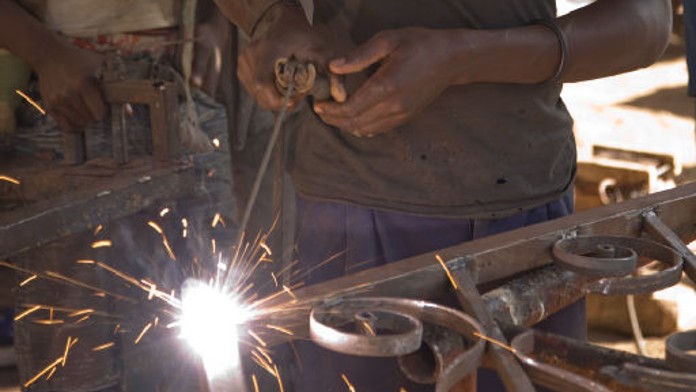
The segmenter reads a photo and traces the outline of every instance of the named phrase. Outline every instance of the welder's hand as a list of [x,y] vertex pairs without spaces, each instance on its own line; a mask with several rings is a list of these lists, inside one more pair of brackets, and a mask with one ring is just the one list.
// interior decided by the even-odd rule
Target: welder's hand
[[103,56],[99,54],[85,50],[67,44],[48,55],[46,60],[35,70],[39,77],[39,85],[42,98],[47,111],[56,121],[63,132],[79,131],[91,123],[102,120],[108,112],[97,78],[103,64]]
[[[317,72],[325,74],[327,61],[335,56],[340,43],[336,42],[335,25],[331,30],[322,24],[309,25],[303,13],[302,9],[280,2],[271,9],[260,23],[251,42],[240,55],[238,67],[238,77],[246,89],[262,107],[276,111],[282,108],[283,97],[276,87],[274,80],[274,71],[276,61],[281,58],[293,58],[301,63],[312,63],[317,67]],[[295,94],[289,104],[290,109],[294,107],[304,98],[301,94]]]
[[407,122],[436,98],[453,82],[453,76],[448,47],[450,38],[446,30],[436,30],[421,28],[404,28],[379,33],[348,55],[330,62],[330,71],[336,74],[345,75],[361,72],[375,64],[379,64],[379,68],[349,98],[346,103],[325,102],[315,103],[314,108],[323,121],[340,129],[359,137],[376,135],[393,129]]

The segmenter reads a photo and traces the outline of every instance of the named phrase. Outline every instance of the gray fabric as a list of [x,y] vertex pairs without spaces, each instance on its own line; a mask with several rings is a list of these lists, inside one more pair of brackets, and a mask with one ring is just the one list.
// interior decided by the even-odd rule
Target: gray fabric
[[[496,218],[532,208],[557,198],[570,187],[576,158],[571,118],[560,98],[561,86],[553,82],[535,85],[479,84],[451,87],[408,123],[390,132],[371,138],[357,138],[325,125],[307,106],[296,116],[292,127],[295,132],[289,154],[289,166],[297,191],[304,196],[324,200],[344,202],[372,208],[434,216],[477,218]],[[534,19],[555,17],[555,2],[551,0],[505,0],[487,1],[465,0],[430,1],[422,0],[392,0],[376,1],[348,0],[337,10],[324,11],[331,17],[337,12],[352,13],[353,26],[351,33],[356,44],[362,43],[381,30],[410,26],[491,29],[527,25]],[[318,3],[316,19],[321,19],[321,7]]]

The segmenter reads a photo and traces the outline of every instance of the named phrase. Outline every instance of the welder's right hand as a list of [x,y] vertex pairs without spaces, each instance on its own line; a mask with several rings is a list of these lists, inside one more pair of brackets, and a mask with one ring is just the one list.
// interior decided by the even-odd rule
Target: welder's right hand
[[81,130],[89,124],[102,120],[107,114],[108,110],[97,79],[103,63],[103,55],[74,47],[68,43],[46,54],[46,59],[35,70],[39,77],[39,86],[42,98],[47,111],[57,122],[63,132],[76,132]]
[[[266,14],[257,27],[251,42],[239,56],[238,71],[238,77],[246,89],[255,99],[261,107],[275,111],[281,110],[283,97],[276,87],[274,80],[275,76],[274,70],[276,61],[281,58],[293,58],[302,63],[314,63],[318,73],[326,73],[327,64],[330,59],[336,56],[335,34],[324,26],[318,25],[310,26],[305,17],[301,8],[290,5],[283,2],[278,2]],[[294,108],[305,96],[297,94],[289,101],[289,107]]]

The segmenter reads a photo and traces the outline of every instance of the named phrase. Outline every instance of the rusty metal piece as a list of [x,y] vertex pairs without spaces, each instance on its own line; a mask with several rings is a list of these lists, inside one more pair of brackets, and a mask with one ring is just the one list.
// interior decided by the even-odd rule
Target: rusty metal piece
[[[456,294],[462,308],[469,314],[475,317],[481,324],[485,335],[503,344],[507,344],[507,340],[488,310],[475,284],[465,269],[461,269],[453,273],[453,277],[457,284]],[[535,389],[520,365],[511,352],[499,345],[493,344],[488,346],[488,352],[495,367],[505,386],[507,391],[534,391]]]
[[605,236],[582,236],[560,239],[553,245],[552,252],[555,261],[570,270],[585,274],[605,277],[610,276],[624,276],[633,272],[637,266],[637,253],[629,246],[625,245],[627,241],[621,237]]
[[584,297],[587,291],[585,286],[595,280],[595,278],[581,275],[558,266],[552,265],[522,274],[483,295],[483,299],[489,312],[504,329],[508,326],[524,326],[529,327],[540,322],[560,310]]
[[536,384],[556,391],[569,392],[610,392],[611,390],[605,386],[597,382],[569,371],[550,365],[535,359],[531,356],[535,351],[536,340],[534,331],[531,330],[520,334],[512,339],[512,346],[515,350],[515,355],[524,366],[529,375]]
[[693,373],[696,374],[696,330],[690,330],[692,331],[678,332],[673,334],[668,337],[665,343],[665,358],[668,365],[677,371]]
[[[345,314],[355,314],[376,309],[382,312],[405,314],[424,322],[447,328],[461,335],[470,343],[468,349],[457,356],[449,362],[443,365],[436,384],[436,392],[446,392],[478,367],[485,347],[485,341],[475,336],[475,332],[482,334],[480,325],[472,318],[456,310],[440,305],[423,301],[406,299],[377,297],[378,298],[361,298],[337,300],[329,304],[324,303],[314,308],[311,313],[337,312]],[[314,331],[310,319],[310,333],[313,340],[321,346],[323,337]],[[337,345],[338,352],[349,352],[343,350],[353,350],[349,347]],[[374,344],[380,345],[379,340],[373,340]],[[381,351],[381,348],[375,348],[376,352]]]
[[[151,78],[138,75],[134,77],[129,76],[127,70],[128,66],[116,55],[108,55],[102,75],[102,84],[105,101],[111,106],[112,146],[112,155],[115,162],[120,165],[126,164],[128,160],[127,147],[127,131],[125,125],[125,105],[132,104],[140,104],[148,106],[150,117],[150,128],[152,135],[154,155],[157,162],[170,162],[177,157],[181,150],[180,133],[178,92],[176,83],[160,77]],[[85,137],[84,132],[63,135],[63,145],[65,162],[72,165],[83,164],[87,159]]]
[[399,356],[397,361],[402,372],[412,381],[422,384],[434,384],[445,369],[446,364],[466,350],[466,346],[462,337],[449,329],[426,323],[423,327],[422,345],[417,351],[410,354]]
[[656,239],[670,246],[681,254],[684,259],[684,271],[691,280],[696,282],[696,256],[687,246],[681,238],[662,221],[654,211],[648,211],[644,216],[645,225],[644,230]]
[[621,383],[626,389],[631,388],[632,391],[668,392],[693,392],[696,384],[696,374],[692,374],[677,372],[660,368],[656,368],[638,365],[630,362],[626,362],[621,366],[607,366],[601,370],[604,374],[609,375],[614,379]]
[[[102,178],[82,174],[89,166],[62,166],[51,169],[50,174],[58,179],[64,176],[84,176],[86,184],[77,191],[73,191],[12,211],[0,213],[0,260],[35,247],[40,246],[65,236],[85,230],[111,220],[130,215],[163,199],[183,196],[195,184],[194,171],[192,165],[184,164],[162,168],[155,168],[150,157],[134,159],[124,168],[111,168],[108,172],[119,173]],[[45,172],[49,170],[42,167]]]
[[631,276],[620,278],[604,278],[592,283],[588,287],[588,291],[605,295],[623,295],[649,293],[675,285],[680,281],[681,277],[683,261],[682,257],[673,249],[648,239],[642,238],[636,238],[618,237],[623,245],[633,249],[638,253],[640,257],[650,261],[654,260],[659,262],[668,266],[668,267],[660,271],[646,275],[636,276]]
[[394,311],[387,311],[374,307],[355,308],[342,306],[340,307],[317,307],[310,313],[310,332],[313,341],[319,345],[328,349],[346,354],[374,357],[390,357],[404,355],[412,353],[420,348],[423,329],[422,322],[410,315]]

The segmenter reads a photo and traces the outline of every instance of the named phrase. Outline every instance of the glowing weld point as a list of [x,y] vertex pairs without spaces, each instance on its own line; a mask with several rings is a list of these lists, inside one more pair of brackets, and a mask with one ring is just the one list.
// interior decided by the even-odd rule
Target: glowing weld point
[[16,178],[4,175],[0,175],[0,181],[4,181],[9,182],[16,185],[20,185],[20,180],[16,179]]
[[182,297],[181,330],[180,337],[185,340],[202,359],[207,373],[211,379],[221,375],[227,370],[239,365],[238,340],[238,329],[249,317],[247,310],[239,305],[235,299],[212,286],[196,280],[189,280],[184,285]]

